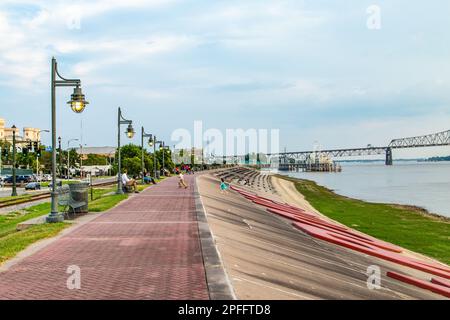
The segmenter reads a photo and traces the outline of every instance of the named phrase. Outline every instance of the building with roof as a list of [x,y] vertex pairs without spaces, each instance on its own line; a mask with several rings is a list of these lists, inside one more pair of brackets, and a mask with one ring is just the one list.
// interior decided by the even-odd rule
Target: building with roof
[[19,140],[25,140],[34,142],[36,141],[40,141],[40,129],[31,127],[24,127],[23,130],[23,135],[20,135],[20,129],[18,128],[14,129],[9,127],[6,127],[6,120],[1,118],[0,119],[0,140],[4,141],[5,140],[9,142],[13,141],[12,140],[14,130],[16,134],[16,138]]
[[83,159],[87,159],[87,156],[90,154],[98,155],[108,157],[114,157],[116,151],[116,147],[104,146],[102,147],[80,147],[75,149],[78,155],[79,154]]

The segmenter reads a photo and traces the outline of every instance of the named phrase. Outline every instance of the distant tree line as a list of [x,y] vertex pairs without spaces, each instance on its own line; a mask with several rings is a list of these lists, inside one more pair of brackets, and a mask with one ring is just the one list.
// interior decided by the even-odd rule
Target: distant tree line
[[[51,152],[46,150],[46,146],[42,145],[40,151],[16,152],[16,168],[31,169],[36,170],[38,160],[40,170],[44,173],[50,173],[51,169]],[[117,161],[118,157],[117,150],[113,158],[104,155],[88,154],[82,161],[80,156],[75,149],[70,149],[70,168],[79,168],[82,162],[83,166],[108,165],[111,163],[113,175],[117,173]],[[139,175],[142,170],[141,158],[142,150],[140,146],[131,144],[121,147],[122,166],[123,170],[127,170],[130,175]],[[156,168],[159,172],[162,168],[163,156],[164,151],[164,167],[169,171],[173,172],[175,166],[172,160],[171,150],[156,150]],[[2,166],[12,166],[13,161],[11,143],[4,141],[0,141]],[[68,154],[66,150],[57,150],[57,171],[66,174],[67,166]],[[153,175],[154,169],[154,157],[152,153],[144,149],[144,165],[145,171]]]
[[438,157],[431,157],[426,160],[427,161],[433,162],[444,161],[450,161],[450,156],[442,156]]

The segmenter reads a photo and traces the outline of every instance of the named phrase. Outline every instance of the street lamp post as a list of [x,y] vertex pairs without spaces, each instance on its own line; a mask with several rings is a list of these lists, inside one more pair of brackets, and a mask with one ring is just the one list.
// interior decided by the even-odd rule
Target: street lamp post
[[80,178],[83,179],[83,167],[82,169],[83,165],[83,146],[86,146],[86,144],[81,144],[79,145],[80,149]]
[[162,151],[162,168],[163,176],[165,176],[165,145],[163,141],[162,144],[160,146],[160,151]]
[[13,132],[13,148],[12,155],[13,159],[12,178],[13,185],[12,188],[12,192],[11,196],[17,196],[16,179],[16,126],[14,125],[12,126]]
[[[153,145],[153,138],[152,134],[149,134],[145,133],[144,127],[142,125],[141,132],[141,151],[142,177],[142,182],[144,185],[144,172],[145,168],[144,155],[144,138],[149,138],[149,139],[148,143],[150,147]],[[155,178],[156,180],[156,177]]]
[[170,150],[170,147],[165,146],[165,142],[163,140],[160,145],[160,150],[162,153],[162,168],[163,176],[165,176],[165,152],[166,150]]
[[41,132],[51,132],[48,130],[39,130],[38,133],[38,137],[37,141],[35,145],[36,146],[36,150],[34,150],[36,154],[36,173],[39,180],[40,182],[39,167],[39,155],[38,151],[40,148],[40,136]]
[[67,180],[71,179],[70,178],[70,143],[76,141],[78,141],[78,139],[69,139],[67,143],[67,155],[68,153],[67,162]]
[[[163,167],[165,170],[165,153],[166,151],[170,151],[170,146],[164,146],[163,149],[163,165],[164,163]],[[165,171],[164,172],[165,174]]]
[[159,145],[163,144],[163,141],[158,141],[155,135],[154,140],[154,160],[155,166],[154,164],[155,176],[155,180],[157,176],[156,157],[156,144],[161,144]]
[[117,194],[122,194],[124,193],[122,187],[121,166],[121,147],[120,138],[121,134],[120,129],[122,124],[124,124],[128,125],[126,132],[128,138],[132,139],[135,133],[134,130],[132,126],[132,121],[130,120],[125,119],[122,115],[121,109],[119,106],[118,111],[118,124],[117,122],[118,128],[118,179],[117,190]]
[[76,113],[82,113],[88,103],[85,98],[80,86],[82,81],[78,79],[66,79],[59,74],[57,67],[57,62],[55,58],[52,58],[51,67],[51,98],[52,138],[52,180],[51,203],[51,212],[47,218],[47,222],[60,222],[64,220],[64,216],[58,213],[58,197],[56,180],[57,176],[56,171],[56,87],[74,87],[74,90],[71,99],[68,103],[73,111]]
[[61,141],[61,137],[58,137],[59,153],[59,170],[60,178],[62,178],[62,154]]
[[114,151],[113,151],[108,154],[107,163],[106,162],[107,166],[109,164],[108,172],[108,176],[111,176],[111,171],[112,161],[111,157],[112,159],[112,154],[116,152]]
[[153,156],[154,154],[154,179],[156,179],[158,178],[157,173],[157,166],[156,149],[157,140],[156,136],[153,136],[153,142],[152,140],[154,151]]

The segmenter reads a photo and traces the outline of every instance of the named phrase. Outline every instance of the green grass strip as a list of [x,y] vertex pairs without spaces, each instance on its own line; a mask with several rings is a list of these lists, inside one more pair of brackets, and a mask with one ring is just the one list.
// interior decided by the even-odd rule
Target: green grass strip
[[62,230],[71,225],[67,223],[54,223],[52,224],[45,224],[33,226],[25,230],[18,232],[13,233],[3,237],[0,240],[0,264],[9,259],[17,255],[18,253],[37,241],[55,236]]
[[439,260],[450,265],[450,219],[430,214],[425,210],[417,207],[382,203],[371,203],[339,195],[324,187],[318,185],[312,181],[295,179],[283,177],[294,182],[297,189],[313,207],[323,214],[345,225],[380,239]]
[[[1,263],[13,257],[19,252],[28,246],[37,241],[55,236],[62,230],[71,225],[67,223],[60,223],[44,224],[32,226],[22,231],[16,231],[17,224],[28,220],[34,218],[49,214],[50,210],[50,203],[43,203],[27,208],[20,212],[11,212],[5,215],[0,215],[0,263]],[[115,206],[123,200],[127,198],[127,194],[119,195],[113,194],[108,194],[116,190],[113,188],[99,188],[93,190],[94,200],[89,202],[89,212],[103,212]]]

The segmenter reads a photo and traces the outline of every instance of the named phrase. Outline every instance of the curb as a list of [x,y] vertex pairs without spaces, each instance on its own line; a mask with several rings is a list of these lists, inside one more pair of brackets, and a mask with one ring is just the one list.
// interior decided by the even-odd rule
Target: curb
[[202,253],[209,295],[211,300],[237,300],[230,281],[227,275],[221,259],[220,254],[217,249],[215,242],[207,221],[206,214],[198,189],[197,182],[197,178],[195,178],[195,184],[194,195],[198,227],[199,237]]

